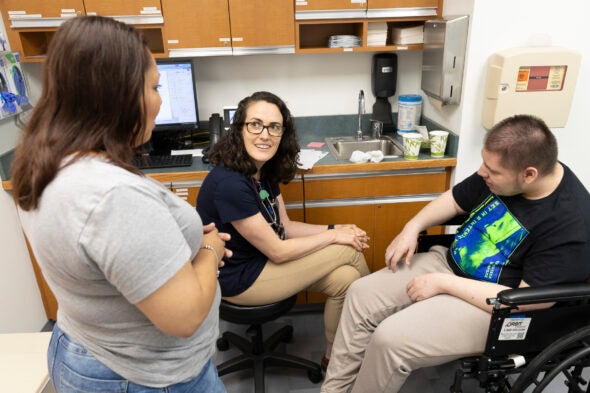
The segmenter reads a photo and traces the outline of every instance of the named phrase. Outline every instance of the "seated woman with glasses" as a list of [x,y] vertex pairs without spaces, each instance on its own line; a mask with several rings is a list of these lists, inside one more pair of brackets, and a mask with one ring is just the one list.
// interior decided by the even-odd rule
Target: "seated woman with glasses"
[[363,253],[368,246],[366,232],[354,225],[315,225],[289,220],[278,182],[289,183],[296,174],[299,149],[294,123],[288,108],[280,98],[270,92],[256,92],[239,103],[229,130],[213,148],[210,154],[210,162],[214,167],[205,179],[198,195],[197,210],[204,223],[214,222],[219,231],[228,233],[232,236],[225,246],[233,252],[233,257],[224,258],[225,266],[221,269],[219,279],[223,297],[230,302],[241,305],[262,305],[285,299],[305,289],[325,293],[328,297],[325,306],[324,317],[327,348],[321,364],[326,369],[347,289],[353,281],[369,273]]

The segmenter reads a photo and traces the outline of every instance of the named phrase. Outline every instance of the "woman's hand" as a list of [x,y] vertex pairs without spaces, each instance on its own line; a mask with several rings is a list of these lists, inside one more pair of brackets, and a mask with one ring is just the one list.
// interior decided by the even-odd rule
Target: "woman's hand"
[[339,244],[351,245],[353,247],[358,251],[361,252],[365,249],[369,248],[368,242],[370,239],[367,235],[365,231],[352,224],[342,224],[338,225],[335,225],[333,230],[329,230],[335,235],[334,243]]
[[334,225],[335,230],[336,229],[351,229],[354,233],[356,236],[361,237],[366,236],[366,232],[360,228],[353,224],[338,224]]
[[[221,258],[218,266],[221,267],[224,265],[223,256],[230,258],[233,254],[231,250],[225,248],[225,242],[230,240],[231,236],[227,233],[220,232],[216,229],[214,221],[204,226],[203,227],[204,234],[202,244],[209,244],[214,247],[216,251]],[[221,246],[219,247],[213,243],[219,243],[220,241]]]

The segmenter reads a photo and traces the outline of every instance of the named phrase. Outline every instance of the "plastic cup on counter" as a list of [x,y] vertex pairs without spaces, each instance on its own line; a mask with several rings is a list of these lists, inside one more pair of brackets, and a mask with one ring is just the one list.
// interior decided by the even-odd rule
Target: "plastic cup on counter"
[[422,141],[422,136],[418,133],[413,132],[409,133],[402,133],[403,138],[403,142],[404,158],[413,160],[418,158],[419,153]]
[[439,158],[444,156],[449,132],[440,130],[434,130],[429,133],[430,144],[431,156]]

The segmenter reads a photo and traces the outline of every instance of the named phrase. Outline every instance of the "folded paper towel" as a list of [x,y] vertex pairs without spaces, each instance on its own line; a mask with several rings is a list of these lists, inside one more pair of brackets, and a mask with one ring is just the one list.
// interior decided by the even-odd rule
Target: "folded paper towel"
[[350,159],[351,162],[359,163],[370,162],[379,162],[383,160],[384,156],[383,152],[379,151],[379,150],[364,152],[357,150],[352,152]]
[[298,158],[299,163],[298,168],[306,170],[312,168],[316,162],[328,154],[328,152],[318,151],[320,150],[306,149],[301,149]]

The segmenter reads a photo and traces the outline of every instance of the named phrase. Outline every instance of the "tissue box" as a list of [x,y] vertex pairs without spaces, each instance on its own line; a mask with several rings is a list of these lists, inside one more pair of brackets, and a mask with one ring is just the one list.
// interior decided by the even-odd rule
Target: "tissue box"
[[423,43],[423,26],[421,23],[420,25],[406,26],[393,27],[391,30],[391,41],[395,44],[401,45],[414,44],[419,44]]

